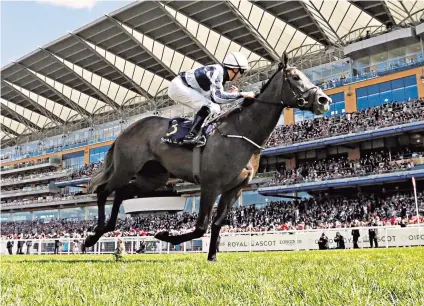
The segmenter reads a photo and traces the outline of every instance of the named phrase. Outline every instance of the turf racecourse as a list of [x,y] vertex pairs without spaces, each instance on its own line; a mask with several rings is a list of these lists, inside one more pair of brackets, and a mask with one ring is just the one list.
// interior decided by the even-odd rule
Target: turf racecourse
[[112,255],[79,255],[33,256],[17,255],[1,257],[1,293],[2,305],[424,305],[424,248],[408,248],[334,251],[284,252],[254,253],[235,253],[219,254],[219,263],[206,262],[206,254],[136,255],[127,255],[122,262],[114,262]]

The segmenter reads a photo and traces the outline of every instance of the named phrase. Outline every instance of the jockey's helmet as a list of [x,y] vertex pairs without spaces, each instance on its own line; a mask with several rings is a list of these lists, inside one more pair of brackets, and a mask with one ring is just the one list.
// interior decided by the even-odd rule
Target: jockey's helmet
[[247,59],[246,56],[239,52],[231,52],[226,55],[222,63],[224,67],[235,69],[236,68],[240,69],[242,73],[248,70],[249,70],[249,64]]

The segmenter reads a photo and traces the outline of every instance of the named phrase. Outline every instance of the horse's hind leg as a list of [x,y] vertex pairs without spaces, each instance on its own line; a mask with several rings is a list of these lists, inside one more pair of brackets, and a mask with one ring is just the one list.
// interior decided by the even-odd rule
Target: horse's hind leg
[[115,191],[115,195],[112,207],[110,219],[108,221],[104,229],[104,233],[106,233],[114,230],[119,212],[120,206],[122,203],[126,198],[124,195],[125,193],[125,187],[121,188],[120,188]]
[[165,185],[169,177],[169,173],[165,171],[158,171],[155,173],[150,173],[149,177],[145,171],[141,171],[141,172],[137,174],[135,181],[128,185],[117,190],[116,190],[110,218],[105,228],[104,232],[109,232],[115,230],[116,223],[119,210],[121,205],[124,200],[132,198],[136,195],[142,197],[144,192],[148,192],[153,191]]
[[107,192],[103,190],[97,194],[98,217],[98,224],[94,231],[94,235],[89,235],[86,239],[84,243],[85,247],[92,247],[100,238],[103,235],[105,219],[105,205],[108,197],[110,193]]
[[127,184],[130,180],[133,175],[130,171],[127,172],[121,171],[118,173],[114,173],[105,186],[101,187],[97,194],[98,218],[98,224],[94,230],[94,234],[87,237],[85,241],[85,246],[90,247],[94,245],[106,231],[105,230],[105,205],[108,197],[113,191],[118,190]]

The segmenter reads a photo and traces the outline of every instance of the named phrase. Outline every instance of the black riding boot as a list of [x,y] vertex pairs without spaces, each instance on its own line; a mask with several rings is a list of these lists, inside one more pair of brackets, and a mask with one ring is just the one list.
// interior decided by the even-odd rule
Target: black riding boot
[[209,114],[211,109],[207,108],[209,107],[203,106],[198,112],[195,117],[193,123],[193,124],[188,134],[187,134],[183,140],[184,143],[191,143],[195,142],[197,137],[199,134],[202,125]]

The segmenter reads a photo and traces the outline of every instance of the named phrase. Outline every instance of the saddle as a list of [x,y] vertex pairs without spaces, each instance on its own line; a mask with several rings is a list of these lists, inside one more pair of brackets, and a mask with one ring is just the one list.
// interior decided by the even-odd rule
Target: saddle
[[166,135],[160,138],[162,142],[167,144],[174,145],[191,149],[195,147],[203,147],[206,143],[209,136],[211,135],[219,121],[228,116],[228,115],[241,109],[241,104],[237,104],[232,107],[217,114],[210,114],[205,120],[202,126],[200,134],[194,144],[186,144],[182,142],[183,140],[190,130],[193,123],[193,121],[186,118],[178,117],[173,118],[169,119],[168,129]]

